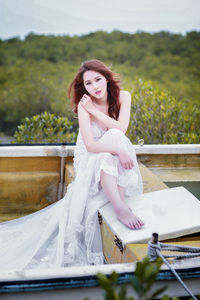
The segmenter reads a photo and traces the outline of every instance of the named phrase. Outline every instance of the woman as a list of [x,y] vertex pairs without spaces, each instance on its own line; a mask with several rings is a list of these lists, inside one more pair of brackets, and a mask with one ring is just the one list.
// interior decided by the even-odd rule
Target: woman
[[115,74],[99,60],[91,60],[85,62],[80,68],[69,89],[69,94],[72,98],[72,102],[75,106],[74,110],[78,115],[80,129],[77,141],[77,145],[74,156],[75,180],[69,187],[64,198],[57,202],[33,214],[14,220],[2,223],[0,227],[0,270],[16,270],[36,268],[46,268],[93,264],[102,264],[104,260],[101,243],[101,239],[97,215],[98,209],[109,201],[112,203],[117,219],[130,229],[138,229],[142,227],[143,223],[126,204],[126,197],[142,194],[142,183],[133,146],[125,135],[129,123],[131,98],[128,92],[120,91],[119,81],[115,79]]
[[[108,154],[103,156],[110,160],[114,160],[117,158],[112,155],[118,156],[119,161],[117,165],[125,170],[131,170],[134,166],[133,159],[125,147],[119,146],[118,140],[123,139],[127,142],[126,138],[121,135],[126,132],[128,127],[130,115],[131,98],[129,93],[124,91],[120,91],[118,81],[114,79],[114,74],[101,62],[97,60],[90,60],[83,64],[71,85],[69,92],[74,88],[74,93],[75,111],[78,110],[79,128],[85,145],[88,152],[99,153],[106,153]],[[118,175],[118,171],[114,176],[109,172],[100,167],[101,172],[100,177],[101,186],[112,204],[118,219],[128,227],[132,229],[139,229],[143,224],[143,222],[133,214],[124,201],[124,186],[117,183]],[[92,130],[91,125],[100,127],[104,133],[109,130],[108,141],[104,139],[99,141],[95,141]],[[115,137],[115,143],[110,143],[110,135]],[[111,129],[118,129],[116,130],[111,132]]]

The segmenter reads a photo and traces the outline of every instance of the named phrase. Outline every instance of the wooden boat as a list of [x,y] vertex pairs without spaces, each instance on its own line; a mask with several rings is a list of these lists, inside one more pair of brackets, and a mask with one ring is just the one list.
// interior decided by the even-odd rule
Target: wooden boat
[[[151,232],[141,238],[131,236],[129,231],[124,231],[123,225],[115,221],[111,208],[108,204],[99,211],[99,220],[101,224],[102,241],[106,263],[100,266],[91,266],[64,268],[53,270],[32,270],[7,274],[0,269],[0,293],[1,299],[10,299],[15,292],[15,299],[22,299],[28,296],[32,300],[38,295],[43,296],[49,299],[63,299],[67,296],[71,299],[82,299],[86,297],[93,299],[102,299],[102,290],[98,287],[96,273],[100,271],[105,274],[110,274],[114,269],[119,275],[119,283],[129,282],[129,275],[134,272],[137,261],[141,259],[146,255],[147,243],[151,236]],[[1,146],[0,151],[0,221],[10,220],[33,212],[46,206],[62,198],[74,176],[73,167],[73,160],[74,146]],[[169,199],[169,207],[173,208],[173,204],[178,206],[176,214],[180,214],[180,197],[184,198],[185,205],[190,209],[188,215],[193,211],[192,224],[186,220],[186,227],[183,221],[181,227],[174,231],[170,228],[169,232],[162,231],[160,239],[168,242],[200,247],[200,213],[198,218],[198,208],[200,204],[196,198],[200,199],[200,145],[149,145],[135,146],[144,185],[144,193],[141,198],[145,205],[151,201],[157,201],[154,210],[155,215],[161,216],[162,206],[157,205],[160,199]],[[179,272],[186,283],[195,295],[200,294],[200,258],[195,258],[173,263],[174,268]],[[162,286],[164,281],[168,286],[167,293],[171,296],[186,296],[187,294],[168,269],[163,265],[158,277],[155,287]],[[132,290],[128,288],[129,295],[133,295]],[[183,187],[172,188],[176,186],[185,186],[190,192]]]

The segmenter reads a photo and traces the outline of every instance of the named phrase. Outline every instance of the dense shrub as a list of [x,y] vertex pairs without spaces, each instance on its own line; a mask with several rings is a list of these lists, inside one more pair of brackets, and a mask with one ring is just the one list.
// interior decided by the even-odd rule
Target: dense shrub
[[53,114],[50,114],[46,112],[40,115],[36,115],[31,118],[26,118],[23,124],[19,126],[17,130],[14,135],[15,140],[13,143],[27,144],[27,143],[31,144],[38,143],[74,143],[76,139],[76,133],[72,131],[72,124],[67,118],[63,117],[58,117]]
[[154,84],[150,81],[143,82],[140,78],[132,85],[132,100],[131,117],[128,132],[129,137],[133,143],[137,143],[138,139],[144,139],[144,143],[149,144],[158,144],[195,143],[199,143],[200,131],[200,111],[196,105],[189,102],[189,100],[184,102],[178,100],[167,92],[161,90]]
[[132,80],[138,77],[145,81],[152,80],[162,91],[166,90],[178,100],[181,105],[187,107],[184,113],[188,110],[188,116],[184,115],[186,119],[185,124],[179,120],[176,121],[188,132],[177,139],[184,143],[188,143],[195,140],[190,134],[195,131],[198,124],[194,124],[194,129],[186,127],[191,126],[191,121],[187,122],[187,118],[191,119],[191,110],[194,104],[195,109],[199,106],[200,84],[199,86],[200,70],[200,32],[192,31],[184,35],[167,32],[150,33],[140,32],[133,34],[116,31],[109,33],[102,31],[98,31],[86,35],[78,36],[48,36],[29,33],[23,41],[17,37],[0,42],[0,131],[7,135],[13,135],[17,127],[26,117],[30,118],[45,111],[61,116],[66,117],[75,124],[66,94],[69,85],[81,63],[87,59],[96,58],[102,60],[115,71],[120,73],[126,84],[126,89],[130,90],[133,85]]
[[[137,261],[136,268],[134,274],[129,276],[130,282],[129,286],[130,286],[134,292],[134,298],[132,293],[131,297],[126,295],[128,291],[131,295],[131,289],[128,290],[125,284],[121,284],[118,281],[119,277],[117,273],[113,272],[109,277],[101,273],[97,274],[99,285],[104,291],[104,300],[149,300],[153,299],[170,300],[181,300],[177,297],[173,297],[171,298],[163,292],[168,288],[166,287],[162,287],[156,290],[153,287],[155,283],[163,261],[159,258],[154,262],[150,262],[148,257],[144,257],[142,261]],[[89,300],[89,298],[85,298],[82,300]],[[193,298],[187,298],[190,300]],[[119,283],[118,288],[116,287]]]
[[[184,103],[178,100],[167,92],[160,90],[156,84],[149,81],[145,81],[139,79],[128,83],[132,96],[132,102],[130,123],[127,134],[133,143],[138,143],[138,139],[143,139],[145,144],[170,144],[199,143],[200,129],[200,112],[198,109],[197,105],[193,104],[188,101]],[[40,115],[36,115],[31,118],[25,118],[25,122],[19,126],[14,135],[16,143],[52,143],[75,142],[77,128],[75,123],[70,121],[67,117],[57,117],[53,114],[45,112]]]

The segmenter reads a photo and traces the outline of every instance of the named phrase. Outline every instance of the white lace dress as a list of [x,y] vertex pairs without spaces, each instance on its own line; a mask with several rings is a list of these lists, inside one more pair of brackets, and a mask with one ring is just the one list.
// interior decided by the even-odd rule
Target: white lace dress
[[142,182],[136,159],[135,151],[133,146],[127,137],[119,130],[115,129],[111,129],[105,132],[97,124],[92,123],[93,134],[96,141],[104,143],[110,143],[115,145],[119,145],[129,152],[134,162],[134,168],[131,170],[126,170],[122,168],[118,157],[108,153],[92,153],[87,151],[80,133],[77,139],[77,144],[74,155],[75,179],[69,186],[66,194],[63,199],[37,212],[24,217],[6,222],[0,223],[0,271],[18,270],[36,268],[42,268],[65,267],[75,265],[98,264],[103,264],[104,260],[102,251],[100,230],[98,220],[98,209],[107,203],[107,199],[100,185],[100,174],[102,169],[109,174],[117,177],[119,185],[125,187],[125,193],[126,197],[137,195],[142,193]]

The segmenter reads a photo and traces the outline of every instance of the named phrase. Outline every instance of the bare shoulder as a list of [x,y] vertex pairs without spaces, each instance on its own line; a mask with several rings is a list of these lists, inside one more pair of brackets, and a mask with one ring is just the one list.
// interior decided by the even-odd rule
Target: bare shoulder
[[79,102],[77,110],[78,114],[78,115],[79,120],[81,118],[85,118],[83,119],[87,118],[88,119],[89,118],[89,114]]
[[80,102],[79,101],[77,108],[77,110],[78,112],[83,110],[83,109]]
[[81,113],[86,114],[87,111],[84,109],[80,102],[79,103],[77,108],[78,114],[80,113],[83,114]]
[[130,103],[131,101],[131,94],[127,91],[121,90],[120,93],[120,97],[119,98],[120,104],[121,104],[125,102],[126,103]]

